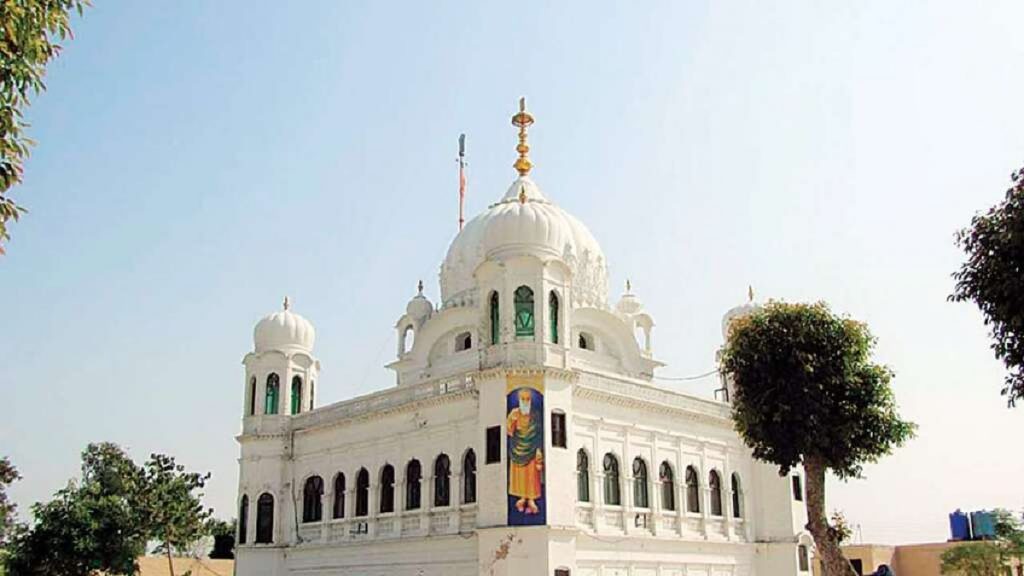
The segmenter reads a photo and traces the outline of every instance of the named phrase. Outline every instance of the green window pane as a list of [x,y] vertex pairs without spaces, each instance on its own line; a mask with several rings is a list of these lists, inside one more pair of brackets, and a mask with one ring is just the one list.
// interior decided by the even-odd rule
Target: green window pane
[[496,292],[492,292],[489,305],[491,336],[491,344],[494,345],[498,344],[500,339],[500,326],[499,303],[498,295]]
[[558,335],[559,329],[559,302],[557,294],[552,291],[549,298],[550,333],[550,339],[552,343],[556,344],[560,341]]
[[278,375],[273,373],[268,376],[265,397],[265,414],[277,414],[279,405],[279,392],[280,384]]
[[522,286],[517,288],[514,295],[515,317],[515,333],[517,338],[534,336],[534,302],[533,291],[528,287]]
[[295,376],[292,381],[291,392],[291,414],[297,414],[301,412],[301,384],[302,386],[301,378]]

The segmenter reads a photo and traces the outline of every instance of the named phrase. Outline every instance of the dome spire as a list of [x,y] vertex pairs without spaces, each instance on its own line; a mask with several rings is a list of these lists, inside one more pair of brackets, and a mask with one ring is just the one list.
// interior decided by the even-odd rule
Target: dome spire
[[290,298],[287,296],[284,297],[283,306],[283,310],[287,311],[288,310],[290,309]]
[[518,158],[514,164],[515,168],[521,177],[528,175],[533,166],[528,156],[529,148],[527,141],[527,128],[533,124],[534,120],[533,116],[526,111],[526,101],[525,97],[521,97],[519,101],[519,112],[512,117],[512,124],[519,128],[518,136],[519,142],[516,149],[519,154]]

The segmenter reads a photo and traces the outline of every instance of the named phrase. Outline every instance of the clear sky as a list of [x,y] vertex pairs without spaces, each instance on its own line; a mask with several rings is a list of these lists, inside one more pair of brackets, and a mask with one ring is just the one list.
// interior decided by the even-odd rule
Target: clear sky
[[[869,542],[945,540],[948,512],[957,507],[1022,507],[1024,407],[1009,411],[998,393],[1003,375],[974,306],[946,302],[961,257],[952,233],[1004,194],[1011,171],[1024,164],[1023,3],[1007,2],[690,2],[406,3],[138,2],[99,0],[75,25],[76,37],[48,71],[48,89],[29,110],[36,146],[16,196],[32,212],[17,225],[0,268],[0,388],[6,401],[0,428],[2,445],[26,478],[11,490],[23,513],[77,473],[79,451],[90,441],[115,440],[141,459],[153,451],[169,452],[192,469],[213,471],[207,502],[228,518],[234,507],[243,383],[242,357],[251,347],[252,326],[287,296],[318,329],[322,404],[389,386],[394,378],[383,366],[395,353],[393,326],[421,278],[436,301],[438,267],[457,226],[456,141],[460,131],[468,134],[470,216],[500,196],[513,178],[514,130],[508,123],[520,94],[538,120],[531,134],[534,179],[550,197],[588,224],[609,258],[614,296],[628,276],[657,323],[653,343],[665,376],[693,375],[713,369],[722,313],[744,300],[750,283],[760,298],[829,301],[837,310],[868,322],[879,339],[878,357],[897,371],[894,386],[903,414],[921,425],[918,439],[866,471],[866,479],[831,485],[830,507],[842,508]],[[708,378],[679,388],[709,397],[715,381]]]

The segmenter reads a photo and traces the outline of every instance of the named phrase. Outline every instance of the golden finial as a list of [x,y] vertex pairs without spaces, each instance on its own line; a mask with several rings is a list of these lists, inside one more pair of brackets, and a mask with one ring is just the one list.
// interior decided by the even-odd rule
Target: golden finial
[[752,285],[748,285],[748,299],[751,304],[754,300],[754,291],[752,287]]
[[628,279],[626,279],[626,284],[625,282],[626,289],[626,293],[630,293],[631,291],[631,281]]
[[519,128],[518,136],[519,142],[516,148],[519,156],[514,165],[520,176],[524,176],[528,175],[533,166],[528,157],[529,147],[527,143],[527,128],[534,123],[534,118],[526,110],[526,106],[525,97],[521,97],[519,103],[519,112],[512,117],[512,124]]
[[526,185],[522,185],[519,192],[518,199],[521,204],[525,204],[527,200],[527,196],[525,186]]
[[418,283],[417,287],[418,291],[418,295],[422,295],[423,293],[424,285],[422,280],[419,280]]
[[283,305],[283,309],[286,311],[290,309],[290,298],[287,296],[284,297]]

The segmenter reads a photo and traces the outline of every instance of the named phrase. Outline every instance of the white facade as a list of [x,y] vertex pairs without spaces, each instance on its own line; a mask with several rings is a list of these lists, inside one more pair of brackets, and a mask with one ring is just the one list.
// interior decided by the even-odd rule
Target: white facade
[[[803,503],[795,498],[792,478],[779,478],[776,468],[755,462],[733,429],[727,403],[677,393],[651,384],[655,369],[663,365],[652,357],[652,318],[629,289],[613,307],[608,301],[607,268],[601,248],[584,225],[546,198],[523,169],[525,129],[521,129],[519,176],[500,200],[469,222],[452,242],[440,274],[442,302],[436,307],[419,292],[397,321],[396,387],[326,406],[315,406],[320,366],[313,353],[315,333],[310,323],[287,308],[264,319],[256,326],[254,351],[246,356],[238,506],[240,525],[236,570],[238,575],[436,576],[517,575],[643,576],[801,575],[800,553],[810,549]],[[528,376],[543,384],[543,474],[545,522],[536,526],[510,526],[506,432],[506,384],[509,377]],[[534,297],[529,319],[518,314],[529,306],[515,294],[526,286]],[[688,469],[697,478],[695,489],[686,484]]]

